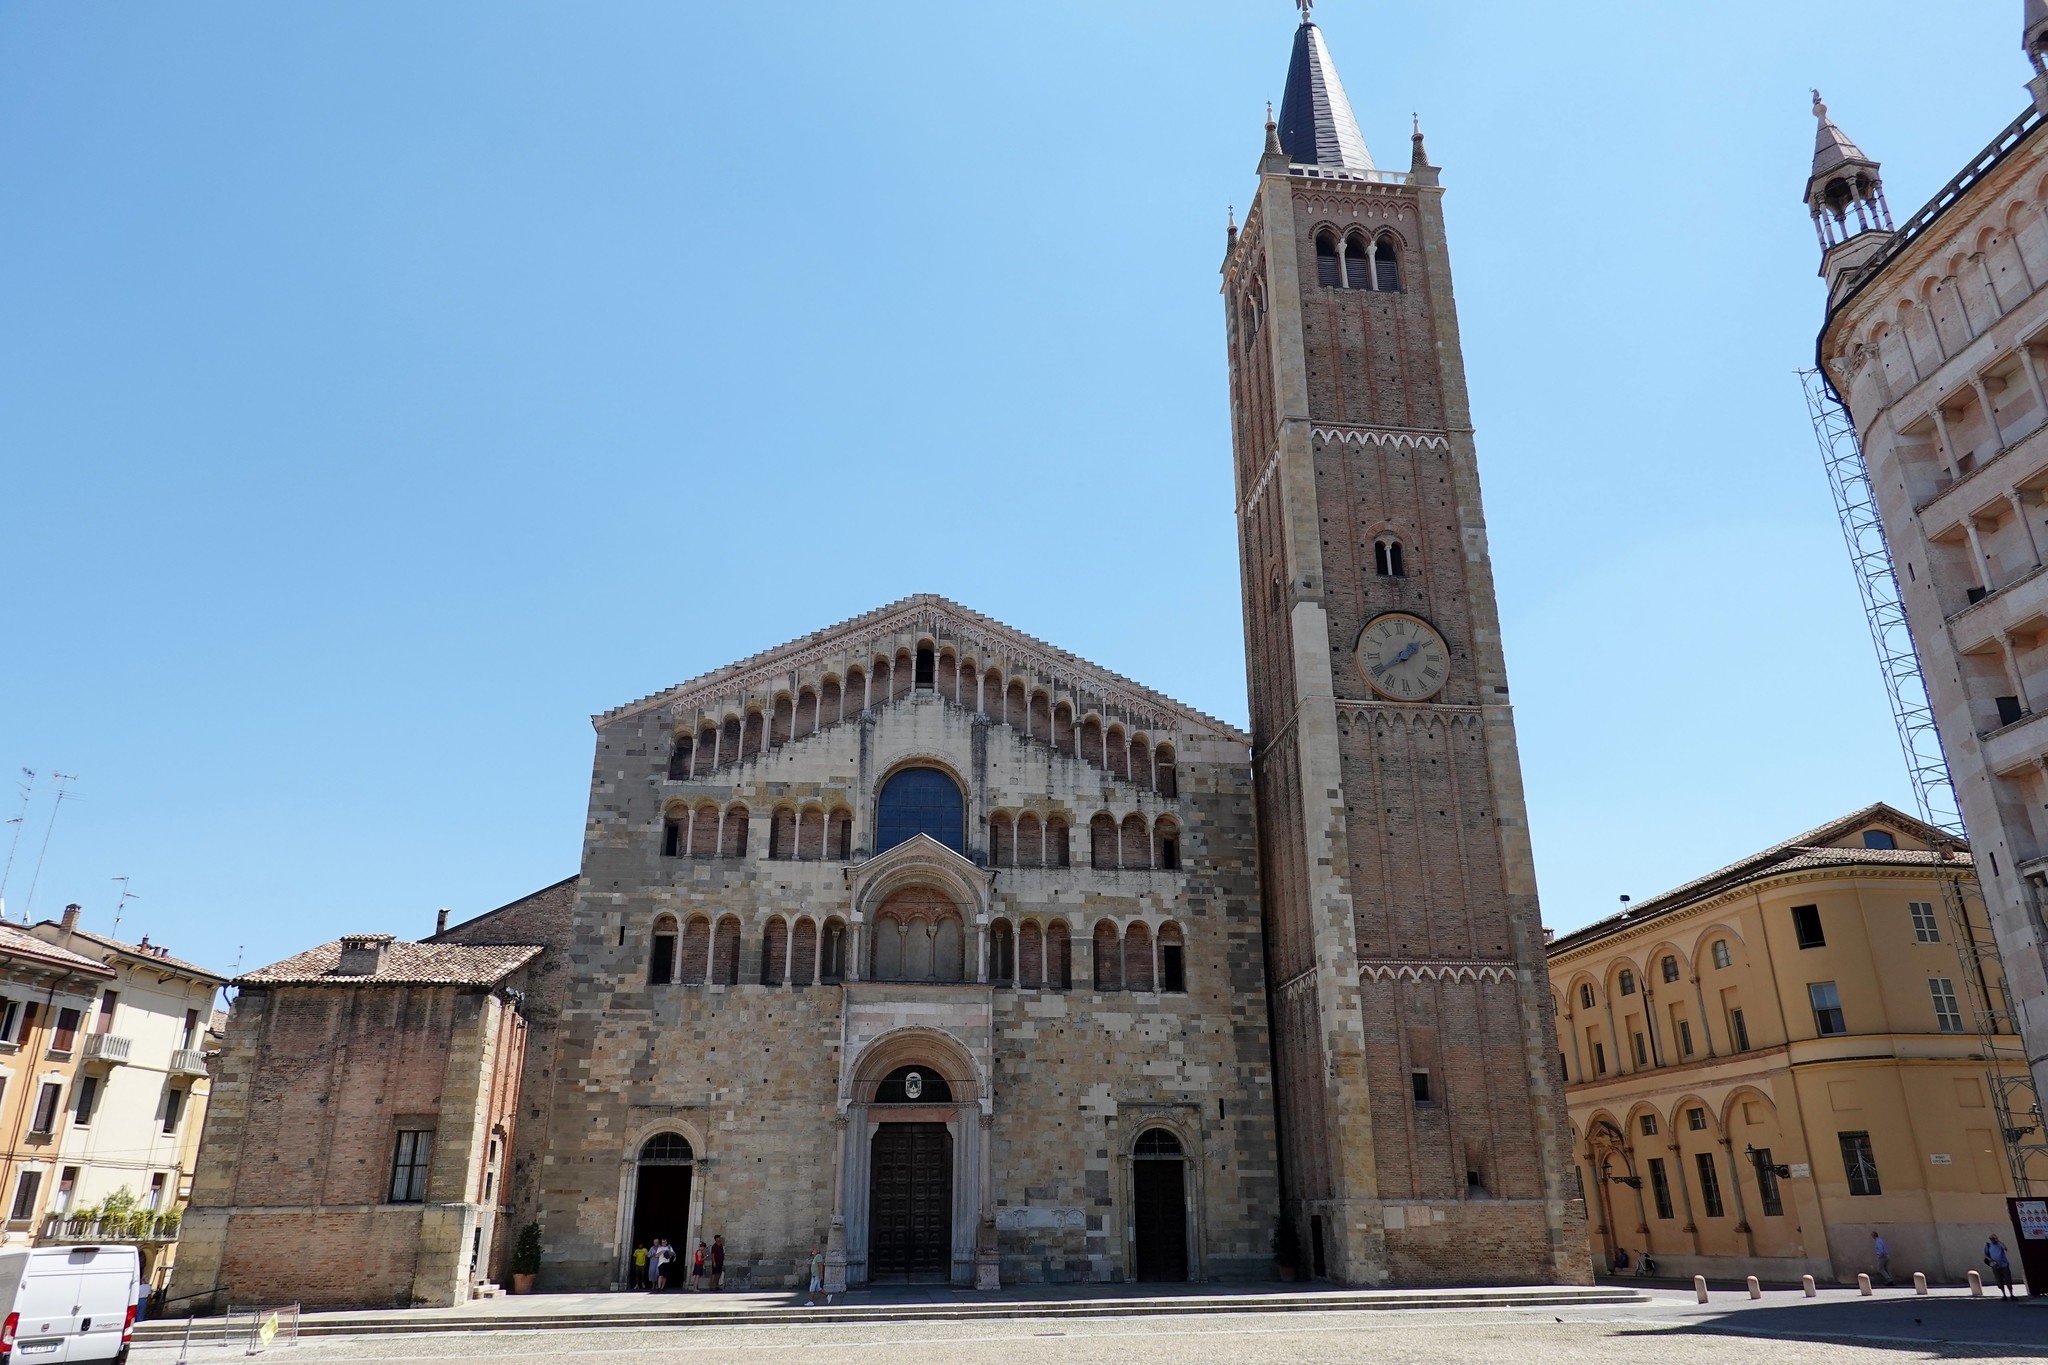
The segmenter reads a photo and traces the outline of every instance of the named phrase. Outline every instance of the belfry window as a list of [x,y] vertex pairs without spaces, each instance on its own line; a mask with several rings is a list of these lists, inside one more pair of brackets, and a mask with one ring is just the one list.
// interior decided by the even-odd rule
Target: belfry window
[[1337,288],[1342,286],[1342,269],[1336,241],[1332,235],[1324,233],[1315,238],[1319,285],[1326,288]]
[[1354,290],[1368,290],[1373,288],[1373,275],[1366,245],[1363,239],[1355,237],[1346,241],[1343,260],[1346,286]]
[[1384,577],[1405,577],[1405,564],[1403,547],[1399,540],[1389,536],[1382,536],[1375,540],[1375,563],[1377,575]]
[[885,783],[879,797],[877,821],[877,852],[884,852],[921,833],[926,834],[957,853],[964,853],[964,806],[960,788],[948,774],[935,768],[913,767],[898,772]]
[[927,691],[933,690],[935,686],[936,654],[931,646],[922,646],[916,651],[914,681],[916,689]]
[[1383,237],[1376,241],[1374,248],[1375,286],[1380,292],[1401,292],[1402,286],[1397,250],[1391,238]]

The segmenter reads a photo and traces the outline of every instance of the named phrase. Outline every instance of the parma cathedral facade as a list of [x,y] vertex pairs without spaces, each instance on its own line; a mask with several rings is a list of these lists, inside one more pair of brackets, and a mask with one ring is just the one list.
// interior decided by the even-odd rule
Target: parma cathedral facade
[[[1258,169],[1258,194],[1223,263],[1251,734],[936,595],[905,600],[600,715],[582,866],[576,878],[415,943],[355,935],[243,977],[218,1072],[174,1293],[259,1301],[280,1272],[311,1302],[454,1302],[503,1272],[518,1227],[542,1226],[541,1289],[625,1287],[636,1245],[726,1240],[729,1285],[796,1285],[822,1248],[828,1289],[886,1282],[1017,1283],[1260,1279],[1290,1251],[1302,1275],[1352,1285],[1587,1282],[1584,1211],[1571,1170],[1532,866],[1437,182],[1418,133],[1407,171],[1374,165],[1317,26],[1305,20]],[[307,1262],[350,1262],[327,1291],[304,1288]]]

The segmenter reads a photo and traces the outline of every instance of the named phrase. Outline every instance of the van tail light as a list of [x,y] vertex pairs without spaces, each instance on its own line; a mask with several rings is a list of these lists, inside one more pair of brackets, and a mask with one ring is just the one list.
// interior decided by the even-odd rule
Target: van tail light
[[127,1307],[122,1334],[122,1343],[125,1347],[132,1342],[136,1313],[136,1306],[132,1303]]
[[13,1353],[20,1321],[19,1311],[9,1313],[0,1327],[0,1365],[4,1365]]

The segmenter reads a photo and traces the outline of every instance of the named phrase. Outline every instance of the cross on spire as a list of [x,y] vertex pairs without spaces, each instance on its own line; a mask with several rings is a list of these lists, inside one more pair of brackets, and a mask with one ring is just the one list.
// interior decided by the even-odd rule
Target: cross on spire
[[1295,0],[1301,12],[1301,17],[1304,24],[1312,22],[1312,16],[1311,11],[1315,0]]

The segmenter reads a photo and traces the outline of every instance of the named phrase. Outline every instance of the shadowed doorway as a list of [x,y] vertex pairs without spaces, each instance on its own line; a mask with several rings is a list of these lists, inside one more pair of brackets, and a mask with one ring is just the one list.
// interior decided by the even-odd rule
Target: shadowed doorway
[[687,1139],[676,1133],[661,1133],[644,1143],[639,1155],[632,1233],[632,1247],[645,1247],[662,1237],[679,1250],[678,1267],[686,1263],[689,1212],[693,1175],[693,1151]]
[[1135,1237],[1135,1279],[1145,1282],[1185,1282],[1188,1274],[1184,1152],[1178,1140],[1170,1131],[1154,1128],[1141,1134],[1134,1150],[1132,1163]]
[[951,1274],[952,1139],[944,1123],[884,1123],[875,1132],[872,1152],[869,1236],[870,1280],[947,1281]]

